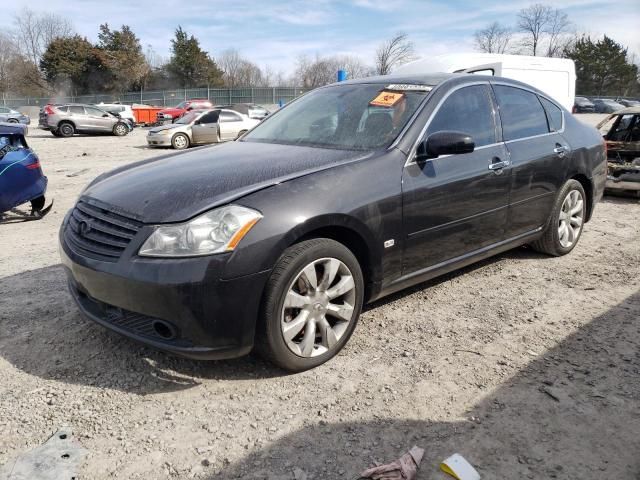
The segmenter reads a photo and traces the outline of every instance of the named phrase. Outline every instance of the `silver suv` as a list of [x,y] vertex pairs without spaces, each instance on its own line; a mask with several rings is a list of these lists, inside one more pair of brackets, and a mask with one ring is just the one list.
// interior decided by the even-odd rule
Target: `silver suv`
[[130,129],[128,125],[117,116],[91,105],[75,104],[66,104],[64,105],[49,105],[45,106],[40,117],[40,127],[51,131],[54,136],[61,137],[69,137],[77,133],[110,133],[117,136],[123,136],[129,133]]

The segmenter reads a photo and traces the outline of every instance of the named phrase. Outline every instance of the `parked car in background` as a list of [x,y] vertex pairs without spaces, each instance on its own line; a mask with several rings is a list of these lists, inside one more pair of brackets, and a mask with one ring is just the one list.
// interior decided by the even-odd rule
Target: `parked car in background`
[[242,103],[235,103],[237,104],[219,105],[214,108],[218,108],[232,110],[243,114],[253,119],[257,119],[261,120],[267,117],[271,113],[267,109],[259,105],[254,104]]
[[38,156],[28,145],[25,136],[27,126],[11,123],[0,123],[0,221],[2,221],[3,213],[30,202],[31,212],[20,219],[29,220],[42,218],[50,209],[51,205],[45,209],[45,196],[47,185],[47,178],[43,173]]
[[13,108],[1,106],[0,109],[0,122],[13,123],[18,123],[26,125],[30,125],[31,121],[30,117],[21,113]]
[[174,123],[153,128],[148,132],[147,141],[149,146],[169,146],[175,149],[185,149],[192,145],[198,145],[223,142],[223,141],[234,140],[255,126],[259,121],[235,111],[218,108],[206,110],[192,110],[179,119]]
[[640,105],[619,110],[599,123],[597,127],[603,135],[607,145],[608,167],[608,173],[606,187],[607,191],[622,191],[635,193],[640,198]]
[[640,106],[640,101],[631,99],[619,99],[615,101],[626,107],[631,107]]
[[596,113],[611,113],[625,108],[625,106],[613,100],[607,99],[599,99],[597,98],[592,100],[593,105],[594,103]]
[[224,358],[246,354],[255,346],[264,356],[285,369],[298,372],[322,364],[342,349],[355,329],[363,304],[526,243],[552,256],[566,255],[575,247],[603,192],[606,174],[605,141],[592,126],[585,125],[543,92],[518,81],[488,76],[439,74],[413,76],[390,75],[353,80],[315,89],[266,118],[237,141],[123,166],[90,182],[64,220],[59,235],[62,262],[69,279],[70,293],[84,314],[105,327],[155,347],[193,358]]
[[100,103],[95,105],[95,106],[112,114],[118,116],[122,119],[127,121],[132,127],[136,125],[136,118],[133,111],[131,106],[129,105]]
[[213,108],[213,104],[207,99],[191,99],[193,100],[183,101],[175,107],[166,108],[157,113],[157,120],[160,122],[173,121],[183,116],[187,112],[191,110],[200,110]]
[[575,97],[574,105],[571,113],[595,113],[595,105],[588,98],[584,97]]
[[93,105],[75,104],[66,104],[62,105],[48,105],[43,108],[40,117],[40,127],[51,132],[54,136],[61,137],[69,137],[77,133],[110,133],[117,136],[123,136],[129,133],[130,129],[129,125],[117,116],[114,115]]

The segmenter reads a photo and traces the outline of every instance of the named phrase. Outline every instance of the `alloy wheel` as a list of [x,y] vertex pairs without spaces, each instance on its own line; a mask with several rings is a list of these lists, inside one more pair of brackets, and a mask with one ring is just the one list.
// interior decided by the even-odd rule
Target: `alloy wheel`
[[584,207],[584,200],[581,192],[577,190],[571,190],[564,199],[559,216],[558,229],[558,236],[560,243],[563,248],[569,248],[576,242],[580,234],[583,223]]
[[120,136],[124,136],[127,132],[127,128],[126,126],[122,124],[119,124],[115,126],[116,131],[116,135]]
[[335,258],[321,258],[310,263],[301,270],[290,284],[285,297],[281,317],[281,331],[287,347],[295,354],[302,357],[314,357],[323,354],[336,347],[340,340],[347,331],[350,323],[353,319],[354,306],[356,299],[356,287],[351,271],[343,262]]

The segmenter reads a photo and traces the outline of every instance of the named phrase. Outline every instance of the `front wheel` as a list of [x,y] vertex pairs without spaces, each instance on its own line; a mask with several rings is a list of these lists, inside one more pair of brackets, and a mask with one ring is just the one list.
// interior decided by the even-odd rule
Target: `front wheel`
[[577,244],[581,235],[586,215],[586,195],[583,187],[577,180],[571,179],[566,182],[560,190],[553,207],[549,221],[541,238],[532,243],[532,247],[541,252],[556,256],[568,254]]
[[113,128],[113,134],[116,136],[124,136],[128,134],[129,130],[128,126],[124,123],[122,122],[118,122]]
[[317,238],[296,244],[286,250],[278,261],[267,283],[256,344],[258,351],[270,361],[288,371],[299,372],[321,365],[333,357],[344,347],[354,330],[362,307],[364,292],[364,283],[361,268],[354,254],[343,245],[331,239]]
[[174,135],[171,142],[174,149],[176,149],[180,150],[188,148],[190,143],[189,139],[186,134],[179,133],[175,135]]

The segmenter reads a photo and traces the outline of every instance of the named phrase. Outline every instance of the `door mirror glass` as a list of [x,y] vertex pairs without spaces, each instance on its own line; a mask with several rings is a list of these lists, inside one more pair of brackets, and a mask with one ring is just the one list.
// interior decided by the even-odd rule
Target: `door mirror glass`
[[475,144],[473,138],[469,135],[465,133],[456,131],[439,131],[432,134],[425,140],[419,144],[416,156],[416,160],[424,160],[436,158],[442,155],[446,155],[463,154],[473,152],[475,148]]

